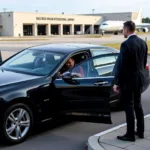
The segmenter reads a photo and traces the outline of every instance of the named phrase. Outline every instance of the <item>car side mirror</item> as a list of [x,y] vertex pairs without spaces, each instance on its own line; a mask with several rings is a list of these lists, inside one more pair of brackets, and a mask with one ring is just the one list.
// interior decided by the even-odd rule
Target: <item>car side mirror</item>
[[73,78],[81,78],[83,76],[79,73],[71,72],[68,71],[62,74],[62,78],[66,80],[71,80]]
[[64,72],[62,75],[62,79],[67,80],[71,80],[72,79],[72,75],[71,72]]
[[79,83],[79,81],[72,79],[78,77],[78,75],[76,73],[66,72],[62,74],[62,78],[66,83],[74,85],[78,85]]

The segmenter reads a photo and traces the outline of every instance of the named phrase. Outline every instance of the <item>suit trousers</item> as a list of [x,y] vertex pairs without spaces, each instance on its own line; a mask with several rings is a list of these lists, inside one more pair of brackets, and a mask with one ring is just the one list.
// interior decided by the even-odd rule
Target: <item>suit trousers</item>
[[[137,132],[140,133],[144,133],[144,115],[142,106],[141,101],[141,89],[139,88],[140,89],[132,90],[123,90],[119,91],[121,92],[121,100],[125,110],[127,126],[127,135],[132,136],[132,138],[135,134],[135,117],[136,115],[137,123]],[[134,113],[135,111],[135,115]]]

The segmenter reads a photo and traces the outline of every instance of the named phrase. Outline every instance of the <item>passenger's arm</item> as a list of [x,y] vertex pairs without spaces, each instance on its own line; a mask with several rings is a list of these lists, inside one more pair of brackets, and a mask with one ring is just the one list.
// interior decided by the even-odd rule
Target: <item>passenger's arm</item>
[[75,67],[72,72],[73,77],[80,77],[80,78],[84,77],[84,72],[82,67],[80,66],[76,67]]
[[83,78],[84,76],[84,72],[82,67],[80,65],[79,67],[79,73],[80,73]]

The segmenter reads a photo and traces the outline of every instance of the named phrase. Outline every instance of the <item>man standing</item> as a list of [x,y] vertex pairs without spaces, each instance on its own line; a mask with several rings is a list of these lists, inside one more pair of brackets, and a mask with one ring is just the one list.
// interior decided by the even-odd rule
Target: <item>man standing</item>
[[[121,96],[121,100],[123,103],[125,109],[127,126],[127,131],[125,135],[116,137],[120,140],[127,141],[135,141],[135,134],[141,138],[144,138],[144,116],[142,107],[141,102],[141,92],[144,82],[144,71],[146,66],[147,60],[147,54],[148,50],[146,42],[138,37],[135,33],[135,26],[134,22],[130,21],[128,21],[124,23],[123,31],[124,37],[128,39],[121,44],[120,53],[117,60],[115,68],[115,84],[113,88],[115,92],[120,92]],[[137,130],[135,133],[135,122],[134,109],[135,111],[137,122]]]

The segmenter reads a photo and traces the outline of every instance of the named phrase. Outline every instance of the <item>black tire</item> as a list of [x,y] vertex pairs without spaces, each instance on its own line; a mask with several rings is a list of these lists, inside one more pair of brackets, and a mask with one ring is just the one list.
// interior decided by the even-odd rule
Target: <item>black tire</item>
[[[6,144],[12,145],[17,144],[22,142],[30,135],[33,125],[33,116],[32,112],[28,106],[22,103],[18,103],[20,104],[14,104],[12,105],[5,111],[3,116],[0,121],[0,137],[2,141]],[[20,117],[23,119],[25,119],[28,115],[28,119],[30,119],[30,123],[29,123],[28,127],[23,127],[23,126],[21,127],[20,125],[19,130],[20,132],[22,127],[22,129],[24,128],[28,128],[28,129],[25,135],[19,139],[12,139],[7,133],[6,129],[8,124],[11,124],[11,127],[16,125],[14,125],[14,122],[13,122],[8,119],[9,115],[15,111],[16,110],[20,111],[19,110],[22,109],[20,110],[25,110],[25,113],[24,113],[26,116]],[[12,127],[15,128],[13,132],[11,133],[17,134],[14,132],[17,132],[18,128],[16,127]],[[23,124],[23,121],[27,121],[26,120],[22,120],[22,122]],[[15,118],[19,118],[19,114],[18,116]],[[10,122],[12,123],[8,123],[8,121]],[[16,124],[16,120],[15,123]],[[26,124],[25,122],[24,124]],[[17,111],[16,112],[17,114]]]

